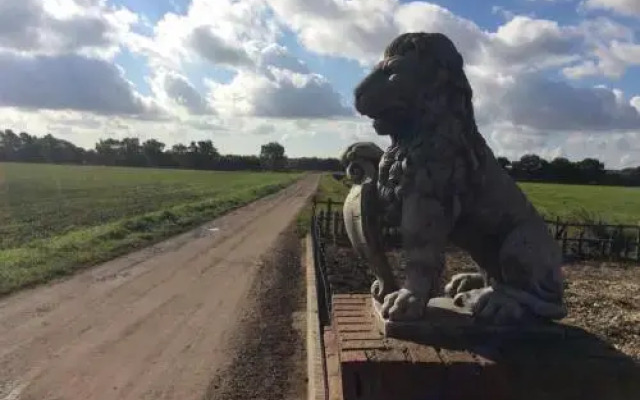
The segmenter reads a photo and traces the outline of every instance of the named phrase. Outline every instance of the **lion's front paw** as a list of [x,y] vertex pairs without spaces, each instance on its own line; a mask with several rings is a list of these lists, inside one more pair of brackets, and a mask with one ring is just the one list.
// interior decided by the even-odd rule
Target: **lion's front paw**
[[494,290],[490,287],[479,289],[475,289],[457,294],[454,298],[454,303],[458,306],[470,308],[474,316],[481,321],[497,325],[504,325],[516,323],[523,319],[525,315],[525,311],[520,303],[515,299],[506,295],[502,292]]
[[383,317],[393,321],[401,321],[416,320],[423,317],[427,302],[427,299],[421,298],[415,295],[414,293],[407,289],[401,289],[385,296],[382,308],[382,313]]
[[449,297],[453,297],[460,293],[469,291],[475,289],[480,289],[485,287],[486,283],[483,274],[479,273],[461,273],[453,276],[449,282],[444,289],[445,295]]

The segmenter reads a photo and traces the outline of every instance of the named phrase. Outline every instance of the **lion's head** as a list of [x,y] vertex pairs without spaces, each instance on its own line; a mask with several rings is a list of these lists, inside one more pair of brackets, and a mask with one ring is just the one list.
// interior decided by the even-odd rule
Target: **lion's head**
[[374,119],[374,127],[378,134],[396,137],[408,130],[419,129],[415,124],[424,122],[426,118],[438,119],[443,107],[442,94],[446,93],[451,97],[456,97],[455,101],[464,103],[464,107],[471,107],[471,89],[463,70],[463,59],[451,40],[441,33],[405,33],[393,40],[385,50],[383,60],[376,65],[373,70],[355,89],[355,106],[358,112]]
[[347,176],[356,184],[361,184],[368,178],[375,181],[377,178],[377,167],[380,160],[385,152],[372,142],[356,142],[343,151],[340,157],[341,164],[346,167]]

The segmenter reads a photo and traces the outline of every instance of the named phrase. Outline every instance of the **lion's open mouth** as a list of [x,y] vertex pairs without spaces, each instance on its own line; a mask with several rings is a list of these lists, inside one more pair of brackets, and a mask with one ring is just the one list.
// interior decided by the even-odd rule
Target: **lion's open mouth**
[[373,119],[373,126],[376,132],[380,135],[388,135],[392,136],[398,134],[398,132],[405,130],[410,125],[412,120],[409,111],[405,108],[392,107],[384,109],[383,111],[368,116]]
[[408,113],[406,108],[398,105],[394,105],[392,106],[386,107],[379,110],[363,113],[368,117],[374,120],[382,120],[391,122],[397,120],[402,120],[406,119]]

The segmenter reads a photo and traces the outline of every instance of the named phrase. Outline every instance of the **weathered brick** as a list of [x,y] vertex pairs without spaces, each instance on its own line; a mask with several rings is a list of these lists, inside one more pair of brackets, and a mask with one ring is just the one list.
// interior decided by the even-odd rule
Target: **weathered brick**
[[359,304],[347,304],[339,303],[337,304],[333,304],[332,306],[332,310],[335,311],[359,311],[368,312],[365,310],[363,310],[363,305],[358,303]]
[[366,354],[364,350],[345,350],[343,349],[340,354],[340,362],[344,365],[345,363],[360,362],[366,362],[368,359]]
[[336,318],[343,317],[360,317],[368,319],[367,314],[362,311],[364,310],[359,310],[355,309],[357,310],[334,310],[332,315]]
[[342,340],[381,340],[385,338],[379,333],[374,331],[365,331],[363,332],[341,332],[340,336]]
[[356,316],[358,317],[350,316],[338,316],[334,318],[334,319],[336,323],[341,325],[346,324],[364,324],[370,326],[371,322],[370,317],[364,316]]
[[383,341],[378,339],[368,340],[348,340],[340,339],[340,346],[341,350],[369,349],[375,349],[379,348],[381,349],[385,347]]
[[351,332],[370,332],[372,331],[372,327],[370,325],[366,324],[351,324],[349,325],[341,325],[336,327],[336,331],[338,332],[342,332],[346,333]]

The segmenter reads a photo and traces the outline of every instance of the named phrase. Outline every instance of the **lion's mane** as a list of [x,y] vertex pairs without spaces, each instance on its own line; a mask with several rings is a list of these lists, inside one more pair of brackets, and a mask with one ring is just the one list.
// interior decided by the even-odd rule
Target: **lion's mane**
[[384,58],[404,55],[410,51],[416,51],[418,55],[416,61],[433,75],[433,80],[419,80],[413,83],[421,89],[421,106],[415,109],[418,122],[408,131],[397,132],[392,138],[393,143],[386,151],[380,163],[378,186],[380,198],[397,208],[409,186],[429,193],[446,202],[452,201],[451,196],[458,196],[472,202],[472,193],[469,189],[477,188],[481,183],[479,173],[483,164],[490,161],[489,150],[476,125],[472,100],[473,93],[463,67],[463,60],[453,44],[445,35],[434,33],[409,33],[398,36],[385,50]]

